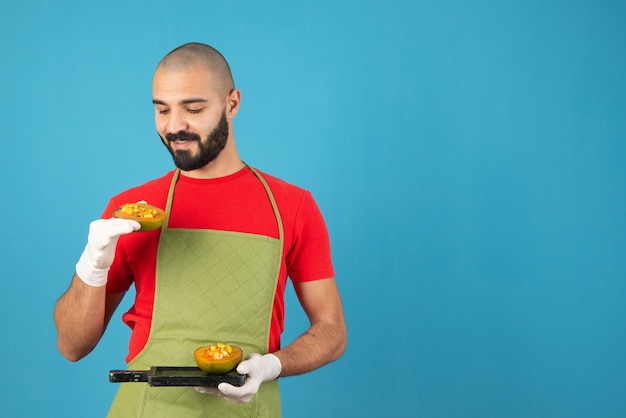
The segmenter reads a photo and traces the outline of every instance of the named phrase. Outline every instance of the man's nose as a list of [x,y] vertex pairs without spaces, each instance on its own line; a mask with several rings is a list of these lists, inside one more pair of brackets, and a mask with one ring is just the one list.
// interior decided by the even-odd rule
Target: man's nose
[[176,110],[171,110],[167,125],[167,133],[173,133],[175,134],[182,131],[187,131],[189,127],[184,114],[180,111]]

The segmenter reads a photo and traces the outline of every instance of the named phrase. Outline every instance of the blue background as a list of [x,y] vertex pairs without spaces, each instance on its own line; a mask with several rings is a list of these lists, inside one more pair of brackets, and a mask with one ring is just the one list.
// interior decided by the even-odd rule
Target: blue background
[[[117,312],[105,337],[90,356],[76,364],[65,361],[56,350],[52,311],[56,300],[67,287],[86,238],[88,223],[98,217],[111,194],[165,173],[173,165],[155,133],[151,100],[151,75],[161,57],[179,44],[196,40],[214,45],[226,55],[244,97],[235,132],[242,158],[254,166],[311,190],[327,219],[349,330],[349,349],[338,362],[308,375],[282,380],[285,417],[626,417],[625,249],[626,169],[626,3],[619,1],[413,1],[221,2],[24,0],[3,3],[0,19],[0,99],[2,128],[1,235],[2,288],[0,357],[3,361],[0,396],[1,416],[104,416],[117,387],[107,381],[108,370],[123,367],[129,333]],[[289,290],[286,343],[308,325]]]

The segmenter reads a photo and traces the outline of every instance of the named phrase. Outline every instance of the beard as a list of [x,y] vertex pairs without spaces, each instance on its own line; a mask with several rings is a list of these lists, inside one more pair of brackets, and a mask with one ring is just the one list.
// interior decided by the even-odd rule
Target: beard
[[[175,134],[166,133],[165,138],[161,137],[162,141],[172,156],[176,167],[184,171],[189,171],[198,169],[206,165],[215,159],[219,155],[226,145],[229,133],[228,123],[225,114],[224,110],[216,128],[212,132],[208,134],[206,140],[202,141],[199,135],[191,132],[181,131]],[[171,145],[171,141],[184,140],[197,141],[198,147],[198,151],[195,156],[188,150],[174,150]]]

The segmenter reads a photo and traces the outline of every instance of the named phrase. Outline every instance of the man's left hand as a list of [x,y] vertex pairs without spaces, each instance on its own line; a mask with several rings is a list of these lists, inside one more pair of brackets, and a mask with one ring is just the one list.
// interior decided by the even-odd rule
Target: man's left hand
[[237,366],[237,372],[247,376],[244,385],[237,387],[227,383],[220,383],[217,388],[195,387],[194,389],[199,392],[208,393],[226,398],[229,401],[236,404],[250,401],[250,400],[257,392],[261,384],[264,382],[272,380],[278,377],[282,369],[280,361],[275,355],[271,354],[262,355],[254,353],[249,356]]

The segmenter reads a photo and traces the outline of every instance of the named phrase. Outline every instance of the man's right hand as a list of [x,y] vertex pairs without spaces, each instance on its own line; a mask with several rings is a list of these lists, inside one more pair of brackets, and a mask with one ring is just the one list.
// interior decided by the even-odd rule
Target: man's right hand
[[105,285],[107,280],[108,271],[113,261],[115,253],[115,249],[119,236],[130,233],[137,230],[141,227],[138,222],[131,220],[116,218],[109,219],[100,219],[92,222],[89,229],[88,242],[76,266],[76,272],[79,278],[88,285],[97,287]]

